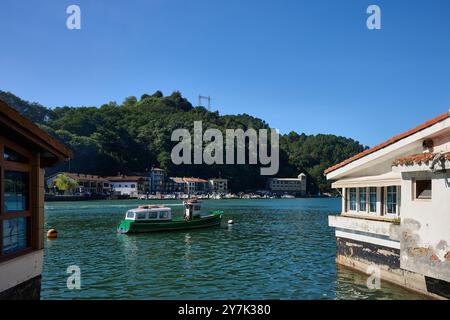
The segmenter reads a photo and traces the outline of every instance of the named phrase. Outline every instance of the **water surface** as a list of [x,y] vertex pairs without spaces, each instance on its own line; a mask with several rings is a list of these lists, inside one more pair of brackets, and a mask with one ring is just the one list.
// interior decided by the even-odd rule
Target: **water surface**
[[[115,228],[127,210],[146,202],[137,200],[46,203],[46,228],[57,228],[59,236],[57,240],[46,240],[45,259],[41,294],[43,299],[370,299],[418,299],[423,297],[384,282],[381,290],[369,290],[366,286],[366,276],[335,265],[335,241],[333,229],[327,226],[327,216],[340,211],[340,199],[276,199],[271,200],[212,200],[203,202],[203,209],[207,211],[219,209],[225,211],[224,222],[221,227],[206,229],[160,233],[129,235],[115,234]],[[69,265],[78,265],[81,270],[81,290],[68,290],[66,284]],[[174,212],[182,215],[180,201],[154,201],[150,203],[164,203],[173,206]],[[230,218],[236,223],[230,227],[225,223]]]

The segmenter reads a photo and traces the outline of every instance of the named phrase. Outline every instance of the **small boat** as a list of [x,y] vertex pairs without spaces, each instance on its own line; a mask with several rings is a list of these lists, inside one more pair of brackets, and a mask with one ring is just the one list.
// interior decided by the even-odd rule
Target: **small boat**
[[125,217],[117,227],[117,233],[137,233],[152,232],[169,231],[191,229],[219,226],[223,216],[223,211],[215,211],[205,215],[200,215],[201,204],[199,200],[193,200],[183,201],[184,207],[184,217],[173,217],[171,208],[163,206],[153,205],[144,205],[127,211]]

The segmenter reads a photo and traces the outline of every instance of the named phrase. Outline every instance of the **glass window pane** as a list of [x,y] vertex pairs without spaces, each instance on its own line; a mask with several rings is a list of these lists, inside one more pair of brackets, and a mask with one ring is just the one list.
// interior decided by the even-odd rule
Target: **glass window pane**
[[349,191],[349,207],[351,211],[356,211],[356,188],[350,188]]
[[143,213],[138,213],[136,219],[139,220],[145,220],[146,218],[146,214],[145,212]]
[[27,218],[23,217],[18,218],[3,220],[3,248],[2,250],[3,254],[8,254],[16,252],[27,248]]
[[369,206],[369,208],[370,212],[375,213],[377,210],[376,206],[377,202],[377,188],[375,187],[370,187]]
[[396,214],[397,198],[397,190],[396,186],[389,186],[391,187],[387,187],[387,201],[386,206],[387,204],[387,213],[390,214]]
[[432,195],[432,184],[431,180],[417,180],[416,183],[416,199],[431,199]]
[[164,211],[165,212],[159,212],[159,219],[167,219],[168,217],[168,212]]
[[359,188],[359,211],[363,211],[363,212],[367,210],[367,195],[366,188]]
[[29,163],[29,159],[28,158],[13,150],[5,146],[4,148],[4,152],[3,154],[4,160],[9,161],[23,163]]
[[4,207],[6,212],[17,212],[24,211],[28,210],[28,192],[29,190],[28,173],[11,171],[5,171],[4,192]]

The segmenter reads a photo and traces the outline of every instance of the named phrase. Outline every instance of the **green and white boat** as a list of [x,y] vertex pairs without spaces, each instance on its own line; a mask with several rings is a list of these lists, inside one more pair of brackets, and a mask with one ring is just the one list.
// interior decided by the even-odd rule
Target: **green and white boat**
[[117,233],[136,233],[155,232],[193,229],[219,226],[223,216],[223,211],[214,211],[202,216],[200,212],[201,204],[199,200],[189,200],[184,202],[184,217],[173,217],[171,208],[163,206],[153,205],[144,205],[134,209],[129,210],[117,228]]

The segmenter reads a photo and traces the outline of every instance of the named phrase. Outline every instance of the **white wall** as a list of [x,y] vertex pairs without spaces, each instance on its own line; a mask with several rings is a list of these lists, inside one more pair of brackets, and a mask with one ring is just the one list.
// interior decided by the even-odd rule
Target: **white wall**
[[[401,267],[407,270],[416,272],[447,281],[450,281],[450,172],[448,169],[445,173],[419,172],[406,172],[402,174],[402,196],[401,229],[403,233],[401,260]],[[431,200],[414,200],[414,179],[431,179],[432,181],[432,195]]]
[[[446,174],[440,173],[434,174],[430,172],[403,173],[402,186],[402,211],[401,215],[402,219],[413,219],[419,222],[421,226],[418,232],[424,244],[436,244],[443,239],[450,244],[450,174],[448,170]],[[413,187],[413,178],[418,179],[427,179],[432,178],[432,200],[414,200]]]
[[[119,193],[122,195],[128,195],[133,196],[138,194],[138,183],[136,182],[128,182],[124,181],[126,182],[112,182],[111,185],[114,190],[114,192]],[[130,186],[132,185],[136,186],[133,188]],[[120,185],[121,187],[118,186]]]

